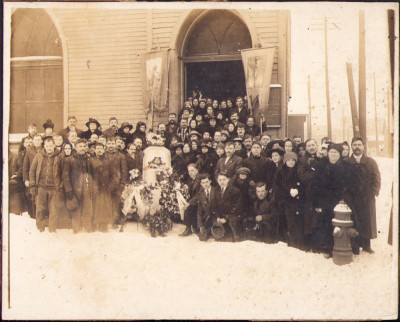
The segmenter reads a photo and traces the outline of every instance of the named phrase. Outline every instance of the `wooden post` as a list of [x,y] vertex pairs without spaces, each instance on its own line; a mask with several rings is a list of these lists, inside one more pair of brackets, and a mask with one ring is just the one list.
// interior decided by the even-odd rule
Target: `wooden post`
[[352,64],[350,63],[346,63],[348,80],[349,93],[351,109],[353,128],[353,136],[360,136],[360,131],[358,118],[357,107],[355,92],[354,87],[353,73],[352,68]]
[[387,91],[387,129],[386,133],[388,145],[387,143],[387,153],[388,157],[393,157],[393,145],[391,129],[392,129],[392,119],[391,114],[392,108],[391,99],[391,95],[390,86]]
[[377,117],[378,119],[377,112],[376,94],[376,86],[375,71],[373,75],[374,77],[374,104],[375,122],[375,128],[376,146],[376,155],[379,156],[379,143],[378,138],[379,140],[378,134]]
[[365,142],[367,141],[366,130],[366,68],[365,45],[365,15],[363,10],[360,10],[359,15],[359,112],[360,134],[364,138]]
[[308,80],[307,84],[308,90],[308,110],[307,127],[307,139],[311,139],[312,134],[311,129],[311,125],[312,121],[311,117],[312,113],[311,103],[310,84],[310,75],[308,75]]
[[331,141],[332,139],[331,118],[330,103],[329,86],[328,65],[328,56],[327,35],[327,20],[325,17],[324,23],[325,43],[325,73],[326,93],[327,114],[327,136],[328,136]]

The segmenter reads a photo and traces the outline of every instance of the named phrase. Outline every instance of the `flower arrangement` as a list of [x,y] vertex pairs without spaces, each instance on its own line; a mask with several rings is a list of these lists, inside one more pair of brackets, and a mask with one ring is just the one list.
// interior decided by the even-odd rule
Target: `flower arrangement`
[[148,145],[155,146],[164,146],[165,140],[165,138],[162,138],[161,135],[155,133],[149,132],[146,136],[146,140],[148,144]]
[[134,170],[129,171],[133,182],[126,185],[121,197],[123,207],[121,212],[125,215],[121,224],[121,232],[128,219],[134,218],[141,222],[149,229],[151,236],[155,237],[158,234],[163,237],[172,227],[172,218],[183,217],[183,206],[189,196],[187,186],[181,184],[176,175],[173,173],[172,168],[162,164],[157,169],[157,173],[156,180],[150,184],[145,182],[139,178],[139,174]]

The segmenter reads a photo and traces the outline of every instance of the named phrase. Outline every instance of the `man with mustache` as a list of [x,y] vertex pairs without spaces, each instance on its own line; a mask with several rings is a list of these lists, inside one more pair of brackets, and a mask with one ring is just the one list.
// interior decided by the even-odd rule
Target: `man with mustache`
[[348,174],[346,177],[347,183],[347,187],[344,193],[344,198],[353,211],[352,215],[355,222],[355,227],[359,234],[352,246],[354,254],[359,254],[359,247],[362,247],[363,251],[370,253],[375,253],[372,249],[370,240],[377,238],[377,233],[376,210],[375,199],[379,194],[381,183],[381,179],[379,170],[376,161],[365,154],[365,148],[363,138],[359,137],[354,137],[351,143],[351,147],[353,152],[352,156],[345,160],[347,166]]
[[110,127],[103,132],[103,134],[106,138],[114,136],[116,136],[118,131],[118,121],[116,117],[110,117],[109,122]]

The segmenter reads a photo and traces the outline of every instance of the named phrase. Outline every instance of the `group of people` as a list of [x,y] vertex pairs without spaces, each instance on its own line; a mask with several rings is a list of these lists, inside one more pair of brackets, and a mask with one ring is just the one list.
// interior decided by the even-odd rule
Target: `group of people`
[[[377,237],[375,206],[375,199],[380,189],[380,174],[376,162],[365,154],[365,143],[362,137],[354,137],[351,144],[330,142],[329,138],[322,139],[320,149],[314,138],[303,142],[301,136],[283,139],[271,138],[264,120],[257,125],[242,97],[220,101],[194,97],[187,100],[180,114],[170,113],[167,123],[159,123],[156,129],[149,129],[164,139],[164,144],[171,152],[171,164],[176,177],[188,186],[190,198],[185,208],[183,237],[196,233],[200,240],[207,240],[219,226],[224,229],[226,238],[235,241],[250,239],[271,243],[282,241],[303,250],[331,254],[333,245],[332,227],[333,209],[343,199],[350,207],[359,237],[352,240],[353,253],[358,254],[360,249],[372,253],[370,240]],[[116,117],[109,118],[109,127],[103,131],[99,122],[92,118],[88,119],[86,132],[76,128],[76,118],[70,115],[67,127],[56,133],[50,119],[44,125],[44,135],[38,134],[35,124],[28,126],[28,134],[22,141],[17,155],[10,154],[10,212],[18,214],[27,211],[36,221],[37,228],[43,232],[47,226],[50,232],[55,232],[61,217],[71,218],[73,232],[107,231],[110,225],[117,228],[121,218],[121,194],[129,179],[129,173],[133,168],[142,173],[143,150],[147,147],[147,124],[138,121],[134,130],[131,124],[124,122],[119,126]]]

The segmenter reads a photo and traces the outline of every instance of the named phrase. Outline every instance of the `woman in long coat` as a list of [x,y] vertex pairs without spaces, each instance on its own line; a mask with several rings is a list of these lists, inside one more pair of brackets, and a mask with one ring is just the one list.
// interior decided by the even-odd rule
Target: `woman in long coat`
[[96,143],[95,150],[96,156],[90,159],[92,169],[93,177],[93,229],[103,232],[108,232],[108,226],[112,221],[112,206],[110,185],[112,177],[112,172],[110,160],[106,157],[104,144]]
[[292,152],[285,153],[282,166],[278,168],[275,175],[273,188],[279,209],[283,209],[286,220],[288,236],[288,245],[297,248],[302,249],[304,245],[303,232],[303,213],[304,191],[303,185],[301,184],[297,174],[297,154]]
[[[56,195],[56,206],[58,213],[58,223],[57,228],[71,228],[71,216],[70,212],[66,206],[65,191],[63,184],[62,183],[61,189]],[[60,178],[61,183],[62,174],[65,162],[71,157],[74,152],[73,146],[69,141],[63,144],[61,152],[59,157],[57,161],[57,174]]]
[[319,213],[317,226],[315,230],[313,245],[314,250],[331,254],[333,246],[333,231],[332,220],[334,216],[333,210],[335,207],[343,197],[344,190],[345,166],[341,158],[342,148],[340,144],[330,144],[328,148],[328,157],[321,159],[316,168],[315,188],[313,206],[316,212]]

